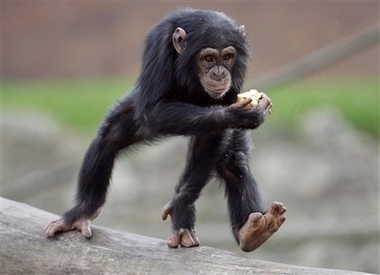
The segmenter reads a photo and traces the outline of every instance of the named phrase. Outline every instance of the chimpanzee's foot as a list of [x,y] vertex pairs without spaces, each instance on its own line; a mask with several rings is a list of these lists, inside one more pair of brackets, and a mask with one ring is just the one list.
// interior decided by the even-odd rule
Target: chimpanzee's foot
[[89,219],[83,219],[73,223],[72,225],[67,223],[63,218],[50,222],[45,228],[45,234],[49,237],[54,237],[56,233],[61,232],[65,232],[73,230],[77,230],[82,232],[80,233],[86,238],[91,238],[92,234],[91,229],[91,220]]
[[168,239],[167,241],[167,245],[172,248],[177,248],[180,246],[188,248],[191,247],[199,246],[200,243],[198,237],[197,237],[194,229],[182,229],[182,228],[178,230],[172,230],[172,234],[171,235]]
[[[168,239],[167,241],[167,245],[172,248],[177,248],[180,246],[188,248],[191,247],[199,246],[200,243],[198,238],[196,235],[195,229],[190,229],[180,228],[179,230],[173,229],[172,228],[172,233]],[[171,200],[168,204],[166,204],[162,212],[162,220],[166,220],[167,216],[169,215],[173,221],[172,211],[173,205]]]
[[90,219],[86,218],[82,218],[78,220],[72,224],[67,223],[63,218],[50,222],[45,228],[45,234],[49,237],[54,237],[56,233],[63,232],[71,231],[72,230],[76,230],[80,231],[82,235],[86,238],[91,238],[92,236],[91,225],[92,220],[93,220],[99,215],[100,211],[100,208]]
[[273,202],[270,209],[267,214],[255,213],[251,213],[247,221],[243,227],[238,232],[240,247],[243,251],[248,252],[253,251],[261,245],[271,236],[278,230],[285,221],[286,217],[284,215],[286,209],[283,204],[278,202]]

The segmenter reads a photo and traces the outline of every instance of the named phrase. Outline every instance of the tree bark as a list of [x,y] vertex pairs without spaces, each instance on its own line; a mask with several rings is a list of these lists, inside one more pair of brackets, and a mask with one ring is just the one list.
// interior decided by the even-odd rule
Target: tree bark
[[357,272],[310,268],[253,260],[237,254],[208,247],[169,249],[164,240],[141,236],[97,226],[93,226],[93,237],[89,240],[85,239],[77,232],[69,232],[50,239],[45,237],[43,227],[52,220],[58,218],[56,215],[16,202],[0,197],[1,213],[1,265],[0,274],[149,274],[264,274],[352,274],[365,274]]

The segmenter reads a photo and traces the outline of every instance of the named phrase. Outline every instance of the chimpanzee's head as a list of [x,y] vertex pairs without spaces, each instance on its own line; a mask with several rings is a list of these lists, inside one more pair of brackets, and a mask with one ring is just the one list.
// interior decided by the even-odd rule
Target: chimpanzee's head
[[177,27],[172,36],[172,44],[178,54],[177,61],[178,66],[177,70],[181,74],[176,77],[187,82],[182,84],[192,88],[198,80],[206,93],[214,99],[222,98],[232,87],[238,93],[242,86],[246,70],[246,62],[248,55],[245,30],[243,26],[238,27],[232,20],[223,14],[214,18],[206,13],[204,17],[196,26],[192,26],[188,33],[185,28]]

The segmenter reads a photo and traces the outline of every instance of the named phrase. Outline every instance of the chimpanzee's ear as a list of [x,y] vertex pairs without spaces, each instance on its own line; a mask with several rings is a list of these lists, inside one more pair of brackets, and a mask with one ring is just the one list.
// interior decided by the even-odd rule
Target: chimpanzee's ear
[[241,25],[238,29],[239,33],[243,36],[246,36],[245,30],[245,26],[243,25]]
[[172,42],[174,47],[179,54],[181,54],[185,51],[186,47],[186,43],[182,41],[186,38],[187,34],[183,28],[177,27],[177,28],[174,32],[172,38]]

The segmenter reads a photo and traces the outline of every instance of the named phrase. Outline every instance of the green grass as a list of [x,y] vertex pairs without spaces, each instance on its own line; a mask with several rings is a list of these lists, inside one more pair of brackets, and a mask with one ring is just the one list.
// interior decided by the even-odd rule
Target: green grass
[[[67,126],[86,133],[94,133],[102,118],[106,114],[109,107],[131,89],[132,81],[120,79],[87,79],[81,80],[18,82],[3,81],[2,88],[2,103],[4,107],[42,110],[53,116]],[[297,128],[304,114],[317,106],[326,105],[332,105],[340,109],[344,116],[359,129],[367,132],[379,139],[379,81],[375,79],[351,79],[349,80],[315,81],[305,81],[287,85],[267,91],[274,104],[273,111],[268,124]]]
[[351,79],[349,80],[335,80],[319,82],[320,81],[309,81],[296,83],[288,85],[268,91],[268,93],[273,102],[273,111],[270,119],[271,123],[280,124],[284,123],[293,127],[297,127],[304,114],[314,108],[321,106],[331,105],[340,110],[344,117],[359,129],[369,133],[373,136],[379,138],[379,79]]
[[60,121],[65,125],[84,132],[93,133],[110,107],[128,91],[132,84],[126,80],[116,79],[109,79],[101,80],[88,79],[84,80],[58,81],[16,82],[10,82],[4,81],[2,87],[2,102],[4,107],[8,107],[41,110],[48,113]]

